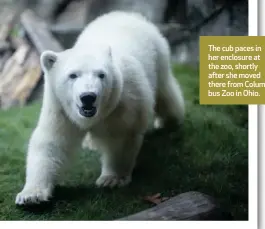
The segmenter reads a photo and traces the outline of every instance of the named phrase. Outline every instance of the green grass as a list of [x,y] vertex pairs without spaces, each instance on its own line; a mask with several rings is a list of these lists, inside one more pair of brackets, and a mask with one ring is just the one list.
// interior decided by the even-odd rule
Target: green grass
[[165,196],[170,196],[192,190],[206,193],[216,198],[223,208],[231,212],[235,220],[248,220],[248,111],[246,106],[199,106],[199,81],[198,72],[184,67],[176,67],[175,71],[183,88],[187,102],[187,115],[184,127],[174,132],[158,131],[147,136],[141,151],[138,165],[135,171],[131,185],[123,189],[107,190],[94,188],[94,182],[100,171],[100,165],[96,153],[81,152],[80,156],[70,172],[67,175],[66,181],[56,188],[54,201],[44,208],[40,208],[24,210],[15,206],[14,201],[16,194],[23,186],[25,171],[25,156],[28,140],[32,130],[36,124],[40,109],[40,104],[36,103],[21,109],[17,108],[0,112],[0,220],[110,220],[125,216],[152,206],[142,200],[143,196],[160,192]]

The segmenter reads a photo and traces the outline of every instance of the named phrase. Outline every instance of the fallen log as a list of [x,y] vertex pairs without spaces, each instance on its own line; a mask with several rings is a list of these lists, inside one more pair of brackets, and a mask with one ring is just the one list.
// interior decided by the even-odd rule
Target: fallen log
[[6,51],[5,52],[1,57],[0,60],[0,76],[2,72],[4,67],[5,67],[6,62],[7,62],[12,55],[12,51],[10,50],[8,50]]
[[36,51],[32,51],[30,54],[26,64],[27,68],[22,77],[22,79],[15,89],[13,93],[11,98],[19,104],[19,106],[24,106],[32,94],[40,79],[41,75],[41,67],[40,69],[39,59],[37,54]]
[[22,13],[21,18],[21,23],[24,28],[26,33],[30,40],[32,42],[39,54],[46,50],[51,50],[57,52],[62,51],[63,49],[60,43],[54,38],[49,29],[49,26],[31,10],[27,10]]
[[[74,43],[76,39],[80,34],[84,28],[84,26],[79,24],[61,23],[56,23],[58,24],[51,25],[50,28],[51,33],[67,48],[70,48]],[[166,37],[168,41],[171,46],[174,44],[175,45],[181,43],[186,40],[189,40],[191,35],[189,30],[181,25],[182,24],[172,23],[169,23],[165,24],[156,24],[161,33]]]
[[33,90],[40,80],[41,72],[38,55],[36,51],[30,47],[27,43],[23,43],[6,62],[4,66],[3,70],[0,75],[0,91],[1,109],[7,109],[14,106],[21,106],[25,105],[31,95]]
[[[12,44],[15,46],[17,53],[26,44],[30,47],[30,51],[23,58],[22,54],[20,58],[14,58],[14,55],[5,62],[4,66],[1,65],[2,70],[0,77],[2,81],[0,84],[0,105],[2,109],[7,109],[13,106],[24,106],[27,102],[41,98],[43,90],[43,77],[39,62],[39,58],[42,52],[46,50],[50,50],[58,52],[64,50],[60,43],[56,40],[48,28],[48,24],[29,9],[28,9],[20,14],[20,24],[25,36],[19,37],[11,37]],[[13,62],[13,68],[11,69],[12,64]]]
[[213,198],[205,194],[197,192],[192,191],[190,192],[186,192],[171,198],[168,200],[159,204],[154,207],[126,217],[117,220],[125,221],[124,220],[132,221],[137,220],[137,221],[146,220],[144,221],[151,220],[211,220],[227,220],[232,219],[230,215],[222,211],[216,202]]
[[0,41],[2,42],[6,40],[9,35],[15,20],[16,16],[16,10],[12,9],[6,9],[3,16],[0,17],[3,18],[3,19],[0,24]]

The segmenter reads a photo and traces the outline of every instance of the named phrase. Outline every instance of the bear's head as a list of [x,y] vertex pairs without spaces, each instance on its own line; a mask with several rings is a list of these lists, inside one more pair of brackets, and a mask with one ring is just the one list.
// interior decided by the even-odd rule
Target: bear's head
[[82,50],[75,48],[65,50],[61,52],[45,51],[42,53],[40,58],[41,66],[44,72],[46,82],[52,90],[55,99],[63,109],[69,118],[80,127],[85,129],[90,127],[100,120],[106,117],[117,105],[121,95],[122,85],[123,84],[121,74],[116,66],[111,49],[109,47],[104,49],[100,49],[86,50]]

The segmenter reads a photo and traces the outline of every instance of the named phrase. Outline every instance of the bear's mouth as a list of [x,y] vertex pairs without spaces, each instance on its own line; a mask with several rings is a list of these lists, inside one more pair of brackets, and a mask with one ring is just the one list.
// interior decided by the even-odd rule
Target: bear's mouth
[[96,114],[97,110],[96,107],[86,107],[82,106],[84,107],[79,107],[79,113],[83,116],[89,118],[87,117],[92,117]]

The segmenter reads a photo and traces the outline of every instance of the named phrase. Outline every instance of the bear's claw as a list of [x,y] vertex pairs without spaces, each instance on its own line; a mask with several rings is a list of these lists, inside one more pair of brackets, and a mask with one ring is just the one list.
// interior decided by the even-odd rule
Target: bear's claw
[[128,185],[131,181],[131,176],[120,177],[115,175],[102,175],[97,179],[96,184],[99,187],[112,187],[110,188],[117,187],[122,187]]
[[50,196],[51,198],[49,191],[45,190],[24,190],[17,194],[16,199],[15,201],[16,205],[25,205],[36,204],[40,204],[41,202],[45,202],[49,201]]

